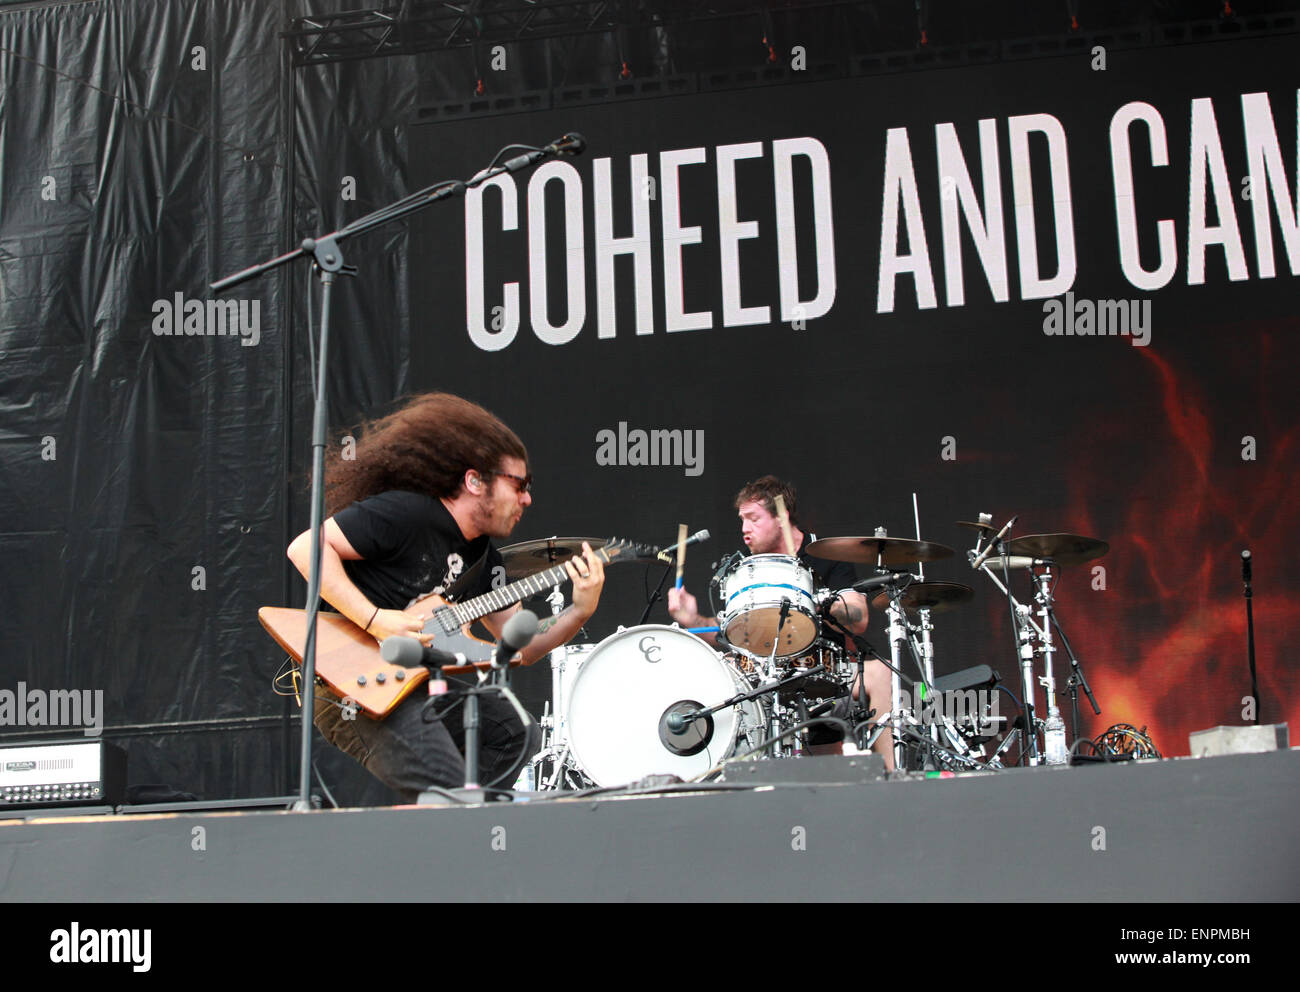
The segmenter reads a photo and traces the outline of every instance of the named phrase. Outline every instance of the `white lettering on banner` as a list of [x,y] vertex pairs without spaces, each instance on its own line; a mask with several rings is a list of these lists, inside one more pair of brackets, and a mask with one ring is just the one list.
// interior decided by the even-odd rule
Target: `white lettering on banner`
[[682,226],[680,214],[680,187],[678,171],[682,165],[701,164],[707,162],[707,151],[704,147],[661,152],[660,161],[663,244],[665,320],[667,332],[673,332],[711,328],[713,315],[708,311],[685,313],[682,261],[682,247],[703,242],[702,228],[698,226]]
[[[800,320],[805,322],[828,313],[836,299],[836,280],[833,215],[829,160],[825,146],[816,138],[803,137],[773,141],[773,149],[781,314],[784,321]],[[799,298],[797,245],[795,228],[793,162],[795,155],[807,158],[812,177],[814,251],[817,276],[817,296],[805,302]]]
[[762,157],[764,147],[760,141],[741,144],[718,146],[717,153],[719,232],[723,317],[723,324],[728,327],[770,323],[770,307],[742,307],[739,241],[758,237],[759,227],[757,221],[739,221],[738,215],[735,168],[736,160]]
[[1141,267],[1130,143],[1132,122],[1141,121],[1147,125],[1151,150],[1151,165],[1166,168],[1169,163],[1165,126],[1159,112],[1151,104],[1135,101],[1122,106],[1113,116],[1110,127],[1110,140],[1120,263],[1126,278],[1137,288],[1150,291],[1162,288],[1173,278],[1177,265],[1175,222],[1169,218],[1156,221],[1158,260],[1156,270],[1146,270]]
[[[621,256],[630,256],[634,305],[634,331],[637,336],[654,334],[654,239],[651,202],[659,200],[665,330],[671,332],[712,329],[715,315],[709,310],[686,312],[686,280],[704,278],[688,247],[705,244],[706,228],[681,217],[681,169],[709,164],[709,149],[700,147],[660,151],[656,197],[641,195],[651,178],[646,154],[629,155],[628,195],[631,234],[615,236],[615,195],[609,158],[592,162],[592,209],[597,339],[609,340],[617,336],[617,288],[615,262]],[[834,232],[828,154],[818,139],[803,137],[771,142],[779,303],[782,319],[807,321],[829,312],[836,296]],[[570,343],[580,334],[587,317],[584,194],[582,175],[568,162],[551,162],[536,170],[523,193],[527,220],[529,323],[539,340],[554,345]],[[500,304],[489,304],[485,231],[491,211],[484,206],[501,202],[500,231],[518,231],[521,189],[510,175],[501,175],[467,191],[465,205],[466,327],[472,344],[485,351],[500,351],[515,341],[521,322],[520,283],[512,280],[500,284]],[[771,323],[772,305],[743,305],[740,241],[764,239],[758,220],[740,218],[736,162],[764,158],[764,142],[745,142],[715,148],[718,209],[719,284],[724,328]],[[800,297],[793,160],[806,159],[811,180],[812,238],[817,286],[808,300]],[[564,280],[568,307],[562,323],[551,322],[556,303],[550,299],[547,277],[561,263],[547,253],[547,230],[546,187],[553,181],[564,184]],[[762,289],[751,284],[751,295]]]
[[506,231],[518,230],[518,197],[516,183],[510,174],[502,174],[468,190],[465,196],[465,223],[467,327],[471,341],[483,351],[499,351],[512,343],[518,331],[520,319],[518,282],[505,283],[502,288],[504,309],[501,327],[489,330],[486,322],[488,317],[485,296],[483,198],[489,188],[499,190],[502,215],[501,230]]
[[[879,273],[876,309],[878,313],[889,313],[894,311],[895,283],[899,275],[911,274],[915,281],[918,309],[930,309],[938,306],[908,135],[906,128],[891,128],[887,133],[886,142]],[[899,201],[902,201],[904,226],[909,250],[901,255],[898,250]]]
[[[582,179],[571,164],[561,161],[551,161],[536,169],[530,181],[528,195],[530,305],[533,329],[540,340],[551,345],[566,344],[577,336],[585,322],[586,304],[584,261],[585,241],[582,201]],[[565,323],[555,326],[550,323],[547,272],[545,197],[545,186],[556,179],[564,185],[565,265],[568,315]]]
[[614,236],[610,159],[602,158],[593,161],[593,186],[597,299],[598,339],[609,339],[615,337],[615,287],[614,258],[622,254],[631,255],[633,260],[636,335],[651,335],[654,329],[654,317],[650,198],[639,194],[645,188],[648,177],[648,155],[639,154],[630,156],[629,202],[632,210],[633,235],[620,238]]
[[940,198],[947,306],[964,305],[964,286],[958,210],[964,213],[977,254],[989,283],[994,301],[1005,302],[1009,299],[1006,253],[996,127],[996,120],[990,118],[979,121],[981,162],[983,171],[984,208],[981,212],[953,123],[936,124],[936,142],[939,176],[954,179],[956,197]]
[[[1210,245],[1223,245],[1230,280],[1237,281],[1249,278],[1236,216],[1233,193],[1229,180],[1212,101],[1207,97],[1192,100],[1188,243],[1188,285],[1199,285],[1205,282],[1205,248]],[[1217,215],[1221,223],[1212,226],[1207,224],[1206,174],[1208,170]]]
[[[1272,228],[1269,209],[1270,191],[1275,205],[1291,275],[1300,274],[1300,134],[1297,138],[1296,199],[1292,200],[1275,125],[1267,93],[1249,93],[1241,96],[1246,148],[1253,193],[1252,201],[1258,271],[1259,278],[1272,278],[1275,274]],[[1297,91],[1297,121],[1300,126],[1300,91]]]
[[[610,157],[592,160],[589,180],[581,162],[554,161],[539,167],[526,184],[502,174],[465,195],[466,328],[471,342],[482,351],[501,351],[514,343],[523,324],[545,345],[568,345],[580,336],[594,307],[596,340],[626,337],[678,332],[775,325],[801,331],[832,309],[837,299],[837,258],[829,154],[820,139],[807,136],[630,154],[616,181]],[[1079,267],[1069,150],[1064,125],[1050,113],[1006,117],[1004,145],[999,146],[999,119],[935,123],[933,157],[927,147],[920,176],[912,149],[916,136],[903,126],[888,128],[884,135],[875,313],[903,310],[938,308],[935,263],[943,265],[944,306],[964,307],[971,279],[987,284],[992,303],[1011,301],[1009,242],[1013,238],[1020,300],[1051,300],[1074,290]],[[1126,281],[1147,294],[1167,287],[1184,264],[1189,287],[1205,284],[1208,252],[1215,277],[1237,283],[1251,277],[1237,204],[1238,177],[1255,236],[1254,257],[1260,278],[1300,274],[1300,161],[1295,162],[1295,183],[1267,92],[1241,93],[1242,146],[1230,168],[1212,99],[1191,98],[1188,147],[1174,150],[1160,109],[1139,99],[1122,104],[1108,119],[1107,138],[1113,188],[1117,262]],[[1162,203],[1174,161],[1186,154],[1187,223],[1142,207],[1140,190],[1151,190]],[[201,333],[202,303],[192,301],[180,310],[164,303],[161,324],[178,324],[173,333]],[[853,255],[853,306],[870,290],[867,259]],[[847,218],[855,240],[873,229],[870,207]],[[772,214],[759,207],[771,181]],[[1128,292],[1111,292],[1103,299],[1127,303]],[[508,246],[486,258],[487,244]]]
[[[1009,117],[1008,126],[1020,277],[1020,296],[1025,300],[1059,296],[1073,285],[1077,268],[1066,136],[1060,121],[1049,113]],[[1038,247],[1029,151],[1029,136],[1032,132],[1046,136],[1051,184],[1057,265],[1056,275],[1042,279],[1038,265]]]

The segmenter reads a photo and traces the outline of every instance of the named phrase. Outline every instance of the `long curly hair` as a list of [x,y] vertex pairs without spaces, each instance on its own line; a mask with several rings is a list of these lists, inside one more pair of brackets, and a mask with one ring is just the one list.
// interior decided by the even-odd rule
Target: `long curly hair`
[[400,489],[424,493],[435,498],[452,497],[459,491],[466,471],[474,469],[487,474],[498,469],[503,458],[512,456],[528,462],[527,451],[518,436],[490,411],[453,394],[435,392],[416,396],[394,413],[361,426],[354,451],[332,444],[326,454],[325,479],[327,515],[332,515],[352,503],[385,491]]

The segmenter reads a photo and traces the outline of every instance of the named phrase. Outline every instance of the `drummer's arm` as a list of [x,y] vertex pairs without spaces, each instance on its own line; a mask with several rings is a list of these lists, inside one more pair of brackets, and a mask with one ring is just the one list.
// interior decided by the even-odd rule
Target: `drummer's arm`
[[[717,618],[701,616],[698,611],[698,604],[694,596],[684,589],[671,588],[668,593],[668,610],[673,619],[684,628],[718,627]],[[711,646],[717,647],[717,634],[712,632],[702,632],[697,634]]]
[[837,595],[831,607],[831,615],[835,620],[855,634],[864,634],[868,627],[868,602],[864,594],[847,589]]

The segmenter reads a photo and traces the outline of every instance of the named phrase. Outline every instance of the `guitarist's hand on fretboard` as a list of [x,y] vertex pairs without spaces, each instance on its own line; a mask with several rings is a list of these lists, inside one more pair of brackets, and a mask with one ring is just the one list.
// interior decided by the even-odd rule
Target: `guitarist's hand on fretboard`
[[405,636],[418,638],[425,645],[431,644],[434,636],[423,632],[427,618],[414,611],[392,610],[379,609],[366,632],[380,642],[391,636]]
[[574,610],[588,620],[593,615],[597,607],[605,578],[602,560],[591,548],[589,544],[583,542],[583,553],[565,562],[565,568],[572,583],[572,597]]

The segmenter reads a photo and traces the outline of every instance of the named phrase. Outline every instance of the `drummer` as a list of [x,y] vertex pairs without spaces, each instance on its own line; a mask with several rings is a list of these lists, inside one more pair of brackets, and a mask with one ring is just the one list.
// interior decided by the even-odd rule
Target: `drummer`
[[[741,523],[742,537],[751,555],[788,553],[776,505],[777,495],[783,499],[788,514],[792,541],[801,562],[812,572],[819,588],[844,589],[831,608],[831,617],[854,634],[864,634],[868,625],[868,604],[865,596],[848,588],[858,579],[852,564],[809,557],[805,549],[817,536],[803,532],[798,522],[796,493],[793,486],[771,475],[766,475],[743,487],[737,495],[734,504]],[[863,677],[869,705],[879,717],[890,710],[891,682],[888,668],[876,659],[866,661]],[[718,626],[717,619],[700,616],[697,599],[685,589],[669,589],[668,605],[670,614],[681,626],[689,628]],[[812,751],[820,753],[839,753],[843,733],[834,727],[823,725],[810,728],[809,741]],[[882,755],[888,770],[894,767],[892,733],[887,729],[874,741],[873,750]],[[846,698],[836,705],[832,715],[846,718],[851,706]],[[717,647],[717,634],[701,634],[706,641]],[[851,643],[845,646],[856,661],[855,649]],[[859,688],[855,683],[852,697],[858,698]]]

